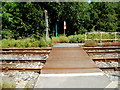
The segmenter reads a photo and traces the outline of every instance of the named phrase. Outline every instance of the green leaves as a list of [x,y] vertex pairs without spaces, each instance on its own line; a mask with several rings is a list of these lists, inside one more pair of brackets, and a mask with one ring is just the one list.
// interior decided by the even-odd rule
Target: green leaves
[[[120,3],[118,2],[93,2],[89,4],[86,2],[5,2],[3,3],[2,4],[2,14],[0,14],[2,17],[3,31],[10,30],[12,33],[12,38],[14,38],[16,39],[20,37],[28,37],[33,36],[37,38],[39,38],[45,34],[45,16],[44,12],[45,8],[48,12],[49,22],[49,31],[50,35],[54,35],[55,28],[56,22],[58,26],[58,32],[59,34],[63,34],[63,22],[66,21],[67,23],[67,28],[66,32],[67,36],[69,35],[76,34],[80,34],[91,31],[99,31],[97,30],[104,31],[119,31],[120,27],[120,19],[119,21],[120,13],[119,15],[120,9]],[[4,39],[6,34],[4,35]]]

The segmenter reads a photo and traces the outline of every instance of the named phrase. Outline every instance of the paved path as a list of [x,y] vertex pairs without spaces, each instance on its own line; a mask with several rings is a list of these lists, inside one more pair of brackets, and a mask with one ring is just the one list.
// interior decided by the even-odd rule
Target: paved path
[[48,59],[41,73],[35,86],[35,88],[105,88],[110,82],[109,80],[103,73],[95,64],[92,60],[83,49],[79,47],[79,44],[58,44],[53,47]]

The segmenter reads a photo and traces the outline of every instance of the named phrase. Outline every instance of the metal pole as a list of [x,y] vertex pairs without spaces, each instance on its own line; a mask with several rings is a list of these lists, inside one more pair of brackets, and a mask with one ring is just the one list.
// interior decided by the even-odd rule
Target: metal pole
[[45,12],[45,16],[46,28],[46,40],[47,42],[49,37],[48,28],[48,13],[46,9]]
[[65,28],[64,30],[64,37],[65,35]]
[[57,26],[57,22],[55,27],[56,31],[56,37],[58,37]]

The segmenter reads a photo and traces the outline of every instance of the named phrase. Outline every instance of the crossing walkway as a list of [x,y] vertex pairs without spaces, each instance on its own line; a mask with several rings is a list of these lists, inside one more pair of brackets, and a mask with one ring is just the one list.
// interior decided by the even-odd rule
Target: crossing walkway
[[78,44],[56,44],[52,49],[48,59],[46,61],[44,68],[42,70],[37,82],[35,86],[35,88],[105,88],[110,82],[110,81],[104,74],[95,64],[92,60],[82,48],[80,48]]

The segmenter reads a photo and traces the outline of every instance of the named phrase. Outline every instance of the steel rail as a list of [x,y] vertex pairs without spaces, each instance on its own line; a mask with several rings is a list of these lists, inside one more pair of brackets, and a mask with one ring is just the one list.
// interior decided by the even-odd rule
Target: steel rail
[[30,62],[41,62],[45,63],[46,61],[46,59],[0,59],[0,61],[5,62],[3,61],[8,62],[27,62],[25,61]]
[[33,51],[35,52],[31,51],[23,51],[25,52],[19,51],[1,51],[0,54],[42,54],[47,55],[45,54],[50,54],[50,52],[39,52]]
[[98,67],[104,71],[105,70],[109,70],[120,71],[120,67]]
[[7,68],[0,68],[1,71],[9,71],[13,70],[24,71],[35,71],[40,72],[42,70],[39,68],[11,68],[5,67]]
[[109,70],[120,71],[120,67],[92,67],[90,68],[43,68],[46,69],[91,69],[98,68],[104,70]]
[[53,49],[51,48],[0,48],[0,50],[5,51],[18,51],[16,50],[20,51],[24,51],[27,50],[28,51],[32,50],[32,51],[36,50],[40,51],[43,50],[47,50],[48,51]]
[[91,60],[96,61],[105,61],[103,62],[110,61],[115,61],[119,62],[120,60],[120,58],[94,58]]
[[120,49],[120,47],[83,47],[84,50],[113,50]]
[[[42,69],[41,68],[8,68],[8,67],[5,67],[5,68],[0,68],[1,71],[11,71],[11,70],[18,70],[18,71],[37,71],[37,72],[40,72]],[[120,71],[120,67],[95,67],[100,69],[104,71],[105,70],[106,72],[108,70]],[[52,69],[70,69],[70,68],[52,68]],[[46,68],[46,69],[51,69],[51,68]],[[76,68],[72,68],[72,69],[76,69]],[[77,68],[78,69],[78,68]],[[81,69],[81,68],[80,69]],[[84,68],[83,68],[84,69]]]
[[85,53],[92,54],[98,54],[105,53],[103,54],[115,53],[120,53],[120,51],[88,51]]

